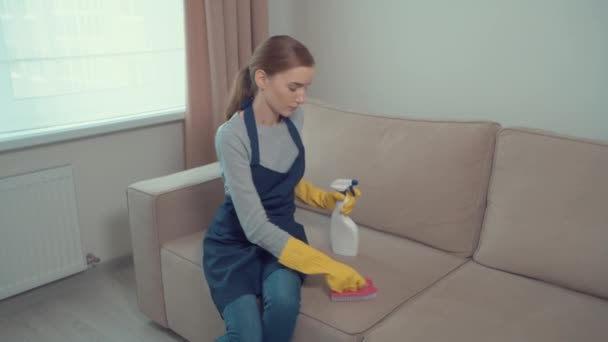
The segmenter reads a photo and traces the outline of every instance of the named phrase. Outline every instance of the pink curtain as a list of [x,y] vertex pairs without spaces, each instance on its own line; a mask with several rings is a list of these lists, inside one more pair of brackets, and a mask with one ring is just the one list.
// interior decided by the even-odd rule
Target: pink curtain
[[223,110],[227,100],[228,90],[236,72],[247,63],[255,47],[268,36],[268,0],[184,0],[185,14],[186,49],[188,93],[185,127],[185,152],[186,168],[191,168],[217,161],[214,145],[215,130],[224,122]]

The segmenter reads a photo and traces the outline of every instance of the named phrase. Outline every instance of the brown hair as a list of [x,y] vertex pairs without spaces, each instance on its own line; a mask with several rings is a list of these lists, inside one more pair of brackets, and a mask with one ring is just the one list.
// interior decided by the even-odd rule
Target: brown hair
[[248,66],[243,67],[237,74],[233,82],[229,93],[228,102],[225,112],[226,119],[230,119],[234,113],[242,109],[242,104],[247,98],[254,97],[258,90],[254,80],[254,75],[255,71],[261,69],[269,76],[300,66],[313,67],[315,62],[309,51],[301,42],[287,35],[280,35],[270,37],[260,44],[255,50],[250,58]]

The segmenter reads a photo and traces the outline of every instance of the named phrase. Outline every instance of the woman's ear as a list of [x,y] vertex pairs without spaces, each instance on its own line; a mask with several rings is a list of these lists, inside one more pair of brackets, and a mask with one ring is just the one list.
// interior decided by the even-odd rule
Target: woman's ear
[[258,69],[257,69],[254,74],[254,80],[258,89],[263,91],[264,87],[265,89],[268,81],[268,79],[267,75],[264,70]]

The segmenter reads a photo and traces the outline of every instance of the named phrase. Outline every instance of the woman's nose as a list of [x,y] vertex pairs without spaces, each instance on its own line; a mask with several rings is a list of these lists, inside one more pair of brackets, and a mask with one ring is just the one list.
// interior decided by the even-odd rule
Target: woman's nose
[[305,92],[301,92],[301,94],[300,92],[296,98],[296,102],[299,104],[305,103],[304,102],[305,98]]

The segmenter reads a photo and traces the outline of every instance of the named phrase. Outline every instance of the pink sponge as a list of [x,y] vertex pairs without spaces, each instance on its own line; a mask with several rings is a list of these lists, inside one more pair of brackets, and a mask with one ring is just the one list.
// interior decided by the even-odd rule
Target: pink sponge
[[357,291],[348,291],[340,292],[330,291],[330,296],[332,301],[351,301],[368,300],[376,297],[378,290],[373,284],[372,280],[369,278],[365,278],[366,282],[367,282],[367,286]]

